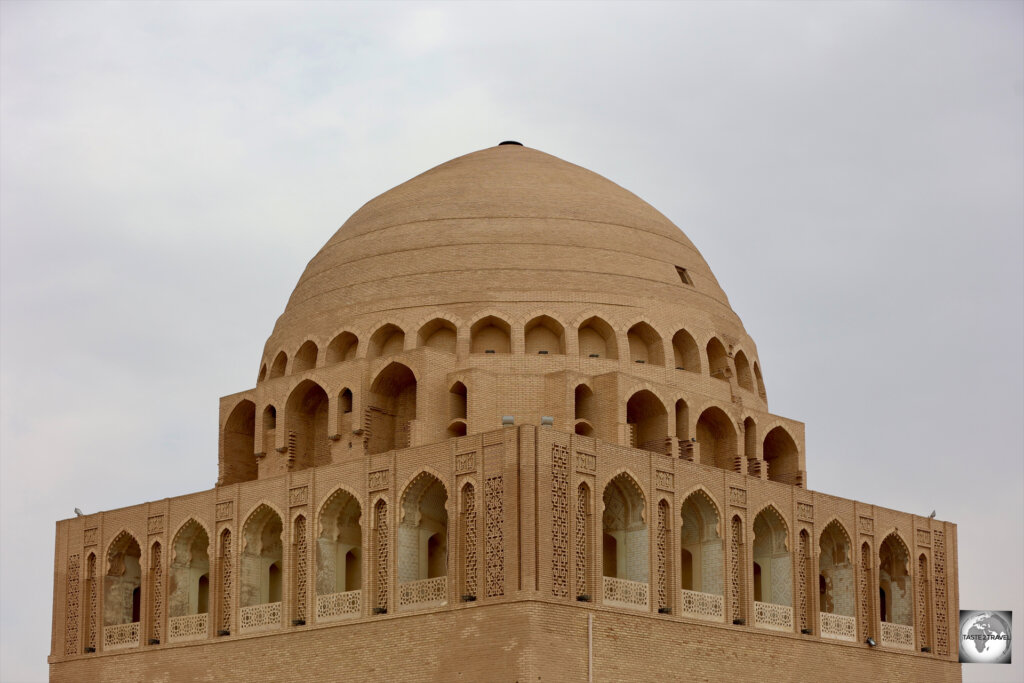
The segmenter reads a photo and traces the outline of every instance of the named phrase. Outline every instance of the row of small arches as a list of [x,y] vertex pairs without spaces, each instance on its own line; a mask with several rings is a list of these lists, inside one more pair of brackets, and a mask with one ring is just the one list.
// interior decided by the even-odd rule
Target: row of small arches
[[[765,398],[766,394],[759,364],[756,360],[751,363],[743,350],[736,350],[731,359],[724,343],[715,335],[704,344],[703,355],[693,336],[686,329],[678,329],[671,338],[671,361],[676,369],[700,373],[705,364],[711,377],[727,380],[732,376],[734,366],[738,385]],[[334,337],[322,355],[314,340],[306,340],[293,355],[290,368],[288,353],[280,350],[269,365],[264,362],[259,374],[258,382],[358,358],[360,340],[352,331],[345,331]],[[620,343],[613,327],[602,318],[591,315],[576,328],[579,356],[618,360]],[[540,315],[527,322],[523,329],[525,354],[564,355],[567,351],[565,326],[549,315]],[[470,354],[509,354],[512,350],[512,325],[500,317],[488,314],[470,326]],[[637,363],[664,367],[667,361],[662,335],[646,321],[638,321],[626,331],[626,352],[622,357]],[[436,318],[419,327],[414,348],[429,348],[455,354],[459,329],[452,321],[445,318]],[[370,359],[395,355],[407,349],[406,332],[396,324],[388,323],[379,327],[370,337],[364,357]]]
[[[747,472],[746,461],[761,460],[767,462],[769,480],[798,484],[800,461],[797,443],[783,426],[773,427],[758,444],[756,422],[748,416],[743,423],[742,438],[737,425],[720,406],[705,407],[696,422],[695,434],[690,432],[689,404],[681,398],[674,402],[675,433],[670,435],[669,410],[661,398],[651,390],[641,388],[626,400],[626,421],[632,431],[630,446],[666,454],[668,436],[696,445],[689,448],[698,454],[690,459],[722,469]],[[367,445],[370,455],[408,446],[408,424],[416,418],[418,384],[411,368],[393,361],[379,373],[371,384],[367,403],[370,434]],[[328,427],[331,398],[321,386],[308,378],[297,385],[285,402],[284,420],[287,433],[292,435],[290,458],[293,469],[329,464]],[[257,464],[252,460],[256,431],[256,405],[246,399],[233,409],[224,427],[224,455],[232,472],[221,484],[257,479]],[[612,441],[611,425],[601,425],[601,398],[586,382],[575,386],[572,431],[583,436],[601,436]],[[465,382],[455,381],[448,390],[447,437],[465,436],[468,430],[469,394]],[[352,420],[353,392],[346,386],[336,395],[338,435],[364,427],[363,421]],[[278,424],[278,409],[270,403],[263,409],[261,423],[265,452],[271,449]]]

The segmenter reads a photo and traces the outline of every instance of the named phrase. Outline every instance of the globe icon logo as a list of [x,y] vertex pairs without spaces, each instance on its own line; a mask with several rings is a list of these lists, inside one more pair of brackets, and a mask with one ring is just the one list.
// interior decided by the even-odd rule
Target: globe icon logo
[[998,611],[962,611],[960,617],[959,642],[959,661],[965,663],[1010,663],[1011,649],[1011,613]]

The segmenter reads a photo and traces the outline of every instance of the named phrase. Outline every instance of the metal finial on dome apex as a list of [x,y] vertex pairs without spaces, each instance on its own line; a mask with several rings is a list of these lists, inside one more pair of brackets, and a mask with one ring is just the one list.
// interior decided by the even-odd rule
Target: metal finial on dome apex
[[512,145],[519,146],[523,146],[522,143],[521,143],[517,141],[507,140],[499,143],[499,146]]

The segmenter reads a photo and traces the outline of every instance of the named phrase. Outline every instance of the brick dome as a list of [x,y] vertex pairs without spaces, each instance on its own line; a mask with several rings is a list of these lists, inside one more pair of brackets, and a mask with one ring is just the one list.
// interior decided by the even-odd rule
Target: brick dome
[[[456,307],[464,312],[506,302],[529,302],[528,307],[572,301],[579,311],[593,304],[650,315],[659,308],[689,322],[718,328],[735,337],[744,336],[741,324],[705,260],[682,231],[648,203],[602,176],[542,152],[518,145],[504,144],[459,157],[434,168],[376,197],[356,212],[309,262],[268,342],[265,353],[299,345],[306,338],[331,336],[341,324],[357,324],[360,318],[386,315],[386,311]],[[676,267],[685,269],[691,285],[684,285]]]

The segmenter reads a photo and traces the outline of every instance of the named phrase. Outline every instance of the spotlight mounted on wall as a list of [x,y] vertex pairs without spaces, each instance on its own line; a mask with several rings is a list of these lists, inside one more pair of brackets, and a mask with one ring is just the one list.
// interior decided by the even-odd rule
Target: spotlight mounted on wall
[[870,647],[874,647],[878,644],[876,642],[873,638],[869,637],[865,640],[865,643]]
[[506,416],[502,416],[502,426],[514,426],[514,416],[508,415],[504,415]]
[[552,416],[541,416],[541,426],[553,426],[554,420]]

